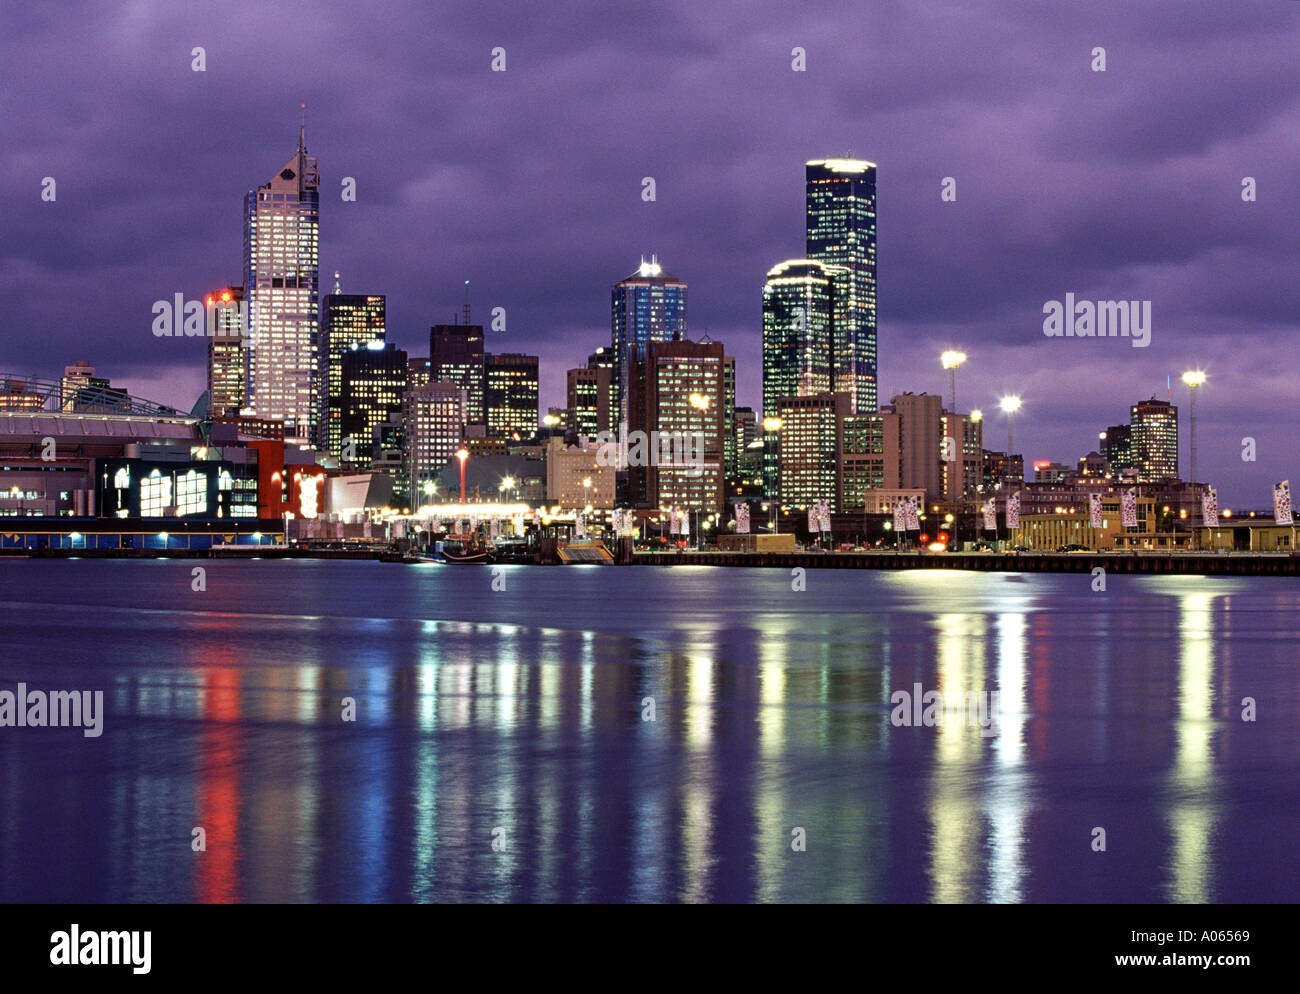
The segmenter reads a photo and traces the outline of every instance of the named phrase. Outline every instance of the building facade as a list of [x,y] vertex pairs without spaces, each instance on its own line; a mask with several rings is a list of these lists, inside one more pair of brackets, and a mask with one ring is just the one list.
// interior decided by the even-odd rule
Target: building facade
[[872,412],[877,407],[876,298],[876,164],[850,158],[829,158],[806,162],[806,258],[846,270],[843,293],[837,295],[832,346],[833,385],[829,389],[850,396],[850,413]]
[[343,379],[343,357],[357,347],[365,348],[375,342],[381,348],[386,341],[386,298],[382,295],[341,294],[336,286],[336,292],[326,296],[322,312],[321,353],[326,366],[324,376],[323,432],[320,447],[336,458],[340,458],[345,431],[341,431]]
[[313,445],[318,439],[322,382],[319,342],[319,178],[317,160],[307,154],[301,129],[297,152],[273,179],[245,195],[244,282],[249,305],[248,378],[249,407],[260,417],[284,421],[286,439],[301,445]]
[[361,469],[370,469],[379,439],[376,433],[379,427],[389,422],[392,416],[402,411],[403,397],[408,387],[408,357],[406,352],[378,341],[372,341],[363,345],[354,343],[340,358],[338,403],[331,406],[338,409],[339,452],[332,454],[346,463]]
[[539,426],[539,360],[537,356],[514,353],[490,354],[486,357],[485,411],[488,436],[526,440],[537,434]]
[[687,316],[687,284],[663,269],[654,255],[648,263],[643,257],[636,272],[611,287],[611,349],[615,372],[612,401],[620,426],[629,422],[626,399],[635,364],[644,361],[647,344],[685,338]]
[[430,328],[430,354],[428,362],[428,382],[452,382],[465,391],[467,400],[466,423],[470,425],[486,425],[485,408],[486,362],[482,326],[466,324],[456,325],[435,325]]
[[837,280],[842,281],[845,271],[836,270],[811,260],[786,260],[769,270],[763,289],[762,317],[763,325],[763,404],[765,484],[770,493],[775,494],[778,480],[778,404],[784,398],[822,394],[832,391],[832,329]]

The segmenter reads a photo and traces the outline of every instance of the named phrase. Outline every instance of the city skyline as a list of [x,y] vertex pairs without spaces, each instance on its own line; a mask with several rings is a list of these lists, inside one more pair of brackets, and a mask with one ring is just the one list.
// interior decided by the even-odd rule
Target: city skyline
[[[1150,396],[1186,406],[1180,372],[1200,366],[1210,375],[1198,398],[1199,473],[1231,501],[1261,504],[1270,484],[1291,474],[1290,384],[1271,359],[1274,341],[1292,325],[1294,254],[1284,221],[1296,203],[1277,150],[1298,144],[1285,87],[1261,85],[1296,76],[1287,35],[1295,12],[1263,11],[1243,25],[1226,13],[1197,8],[1185,17],[1173,54],[1142,48],[1142,25],[1157,14],[1094,15],[1098,43],[1111,41],[1107,73],[1092,73],[1082,50],[1067,85],[1053,60],[1069,56],[1081,26],[1031,28],[1054,57],[1027,54],[1029,26],[1010,25],[1006,49],[964,50],[961,13],[937,25],[900,13],[890,24],[917,51],[947,55],[977,113],[964,120],[927,88],[902,101],[908,68],[865,34],[781,15],[724,43],[708,20],[682,14],[686,37],[717,51],[719,75],[745,65],[754,93],[729,87],[725,107],[750,122],[766,97],[784,105],[837,74],[830,67],[878,50],[889,114],[846,108],[845,84],[821,107],[772,121],[784,140],[717,127],[718,103],[695,111],[670,151],[623,139],[595,142],[596,130],[556,109],[548,127],[505,112],[507,103],[533,107],[534,90],[555,104],[545,61],[563,57],[582,81],[608,70],[619,45],[636,55],[616,81],[615,92],[655,75],[668,29],[646,20],[643,41],[615,43],[609,28],[578,33],[566,57],[529,47],[528,35],[555,29],[515,19],[511,37],[492,42],[493,25],[468,12],[448,25],[465,50],[436,71],[423,64],[408,78],[434,72],[442,97],[430,122],[385,118],[363,108],[385,92],[380,81],[360,95],[335,90],[324,76],[290,79],[271,37],[229,47],[213,21],[150,32],[157,76],[179,95],[170,106],[144,108],[144,93],[129,84],[103,101],[124,113],[83,121],[96,135],[96,174],[86,173],[84,146],[38,139],[36,120],[17,121],[30,163],[4,180],[18,248],[7,264],[12,319],[31,334],[10,337],[0,367],[49,375],[83,358],[130,392],[187,409],[204,387],[206,342],[154,339],[149,332],[150,303],[183,292],[188,300],[240,281],[231,206],[290,154],[299,102],[307,103],[308,143],[321,168],[321,272],[340,271],[343,291],[387,296],[391,342],[415,356],[430,325],[451,320],[469,278],[476,319],[505,306],[506,331],[487,334],[486,351],[541,356],[541,408],[564,403],[565,372],[608,339],[608,287],[650,253],[691,287],[690,338],[711,337],[737,358],[738,403],[759,408],[762,278],[776,261],[803,256],[803,162],[850,152],[880,165],[879,398],[905,391],[944,392],[938,352],[954,346],[971,355],[961,372],[962,406],[989,409],[1005,391],[1025,398],[1015,431],[1026,460],[1075,461],[1133,404]],[[1042,305],[1066,296],[1152,301],[1152,344],[1043,337]],[[1052,123],[1014,120],[1015,101],[1042,104],[1050,87],[1084,113],[1078,138]],[[221,82],[224,103],[253,85],[264,92],[233,119],[203,94],[202,81],[237,67],[248,79]],[[167,197],[151,212],[138,199],[158,192],[132,178],[159,171],[187,175],[183,212]],[[77,93],[60,87],[28,97],[47,121],[89,110]],[[448,124],[465,129],[487,103],[496,126],[466,142],[445,142]],[[399,62],[415,56],[398,35],[367,25],[362,34],[391,44]],[[210,34],[205,73],[192,72],[188,52]],[[147,163],[133,149],[151,134],[170,135]],[[1210,97],[1178,82],[1193,71],[1217,82]],[[86,318],[111,279],[119,306]],[[1242,114],[1197,115],[1198,99],[1241,108]],[[489,51],[499,41],[508,51],[508,72],[491,73]],[[644,128],[653,137],[675,122],[653,107]],[[793,73],[788,53],[796,43],[809,52],[807,73]],[[1249,64],[1214,45],[1249,38]],[[1001,90],[997,59],[1016,69],[1016,86]],[[714,181],[719,174],[745,180],[743,198]],[[1241,462],[1242,438],[1257,439],[1258,462]],[[41,202],[40,179],[58,180],[56,202]],[[1242,201],[1244,176],[1257,180],[1259,202]],[[955,178],[956,202],[941,200],[941,180]],[[575,137],[555,140],[556,121],[577,125]],[[949,127],[924,131],[928,105]],[[1148,102],[1118,99],[1139,81]],[[655,202],[642,200],[644,177],[655,178]],[[357,201],[342,201],[340,185],[355,180]],[[671,72],[657,75],[661,88],[681,86]],[[6,43],[17,67],[32,56]],[[324,35],[304,40],[304,52],[319,51]],[[1127,143],[1102,142],[1109,127]],[[69,85],[86,71],[69,65]]]

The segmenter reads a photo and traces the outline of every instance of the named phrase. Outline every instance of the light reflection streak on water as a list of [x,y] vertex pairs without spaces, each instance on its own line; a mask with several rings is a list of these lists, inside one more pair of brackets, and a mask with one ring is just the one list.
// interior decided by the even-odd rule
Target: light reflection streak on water
[[983,744],[979,729],[970,727],[965,711],[967,690],[984,689],[982,617],[964,614],[942,614],[937,617],[937,688],[922,686],[923,694],[935,688],[942,696],[941,724],[924,732],[938,735],[930,780],[929,811],[931,826],[931,856],[930,871],[932,900],[937,903],[960,903],[974,901],[975,854],[980,850],[981,819],[973,788]]
[[991,848],[987,899],[1001,904],[1023,901],[1025,826],[1029,805],[1024,774],[1020,770],[1024,755],[1024,716],[1027,710],[1026,679],[1027,655],[1025,637],[1028,622],[1024,613],[1003,613],[997,617],[997,684],[999,692],[998,733],[992,743],[1001,786],[995,787],[988,803]]
[[1176,752],[1169,779],[1171,800],[1167,817],[1172,838],[1168,900],[1183,903],[1206,903],[1214,900],[1210,843],[1217,817],[1213,771],[1212,739],[1214,732],[1213,703],[1213,594],[1199,591],[1178,595],[1179,625],[1178,717],[1176,723]]
[[[788,745],[786,726],[788,698],[787,649],[791,626],[787,619],[774,619],[764,627],[764,637],[757,641],[760,699],[758,716],[759,760],[756,766],[754,794],[755,853],[777,852],[786,834],[785,801],[781,789]],[[761,858],[756,861],[756,899],[765,902],[775,902],[781,899],[783,869],[787,864],[781,859]]]
[[715,844],[712,803],[717,791],[712,750],[708,749],[713,718],[714,659],[709,651],[696,649],[687,655],[687,684],[686,729],[689,748],[684,761],[686,773],[681,786],[683,870],[684,883],[678,898],[689,903],[707,900],[712,888],[713,861],[709,854]]

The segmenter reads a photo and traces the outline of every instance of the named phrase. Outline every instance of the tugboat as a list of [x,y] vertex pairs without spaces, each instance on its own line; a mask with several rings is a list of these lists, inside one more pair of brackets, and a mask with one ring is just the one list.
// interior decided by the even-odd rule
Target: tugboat
[[471,536],[450,536],[445,540],[435,543],[435,556],[440,556],[443,563],[458,565],[488,565],[494,561],[494,552],[491,546],[474,540]]

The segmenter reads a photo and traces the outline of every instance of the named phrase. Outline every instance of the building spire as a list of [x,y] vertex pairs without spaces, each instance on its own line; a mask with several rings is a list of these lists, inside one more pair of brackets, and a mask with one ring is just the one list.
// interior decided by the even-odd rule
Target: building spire
[[340,271],[334,271],[334,285],[333,294],[341,294],[340,275]]
[[300,156],[306,155],[305,142],[305,118],[306,106],[305,102],[300,105],[300,130],[298,152]]

